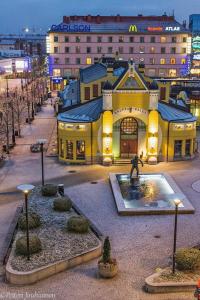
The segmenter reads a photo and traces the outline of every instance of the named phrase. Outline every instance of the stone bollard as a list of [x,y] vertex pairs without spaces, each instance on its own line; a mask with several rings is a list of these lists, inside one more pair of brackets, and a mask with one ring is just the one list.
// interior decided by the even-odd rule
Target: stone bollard
[[64,196],[64,184],[59,184],[58,187],[58,193],[62,196]]

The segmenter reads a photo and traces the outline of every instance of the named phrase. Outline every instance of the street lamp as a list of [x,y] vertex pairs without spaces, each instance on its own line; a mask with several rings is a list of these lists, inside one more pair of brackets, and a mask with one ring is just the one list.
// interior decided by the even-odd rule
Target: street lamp
[[181,202],[179,199],[175,199],[174,201],[175,207],[175,214],[174,229],[174,238],[173,249],[172,264],[172,272],[174,275],[175,271],[175,264],[176,248],[177,232],[177,223],[178,211],[178,207]]
[[39,139],[38,138],[37,143],[40,144],[41,158],[42,175],[42,186],[44,186],[44,154],[43,156],[44,150],[44,144],[48,143],[47,142],[47,140],[45,139]]
[[17,186],[17,189],[23,192],[25,197],[25,205],[26,221],[26,230],[27,246],[27,259],[30,260],[30,255],[29,238],[29,229],[28,212],[28,195],[34,188],[34,186],[30,184],[25,184]]

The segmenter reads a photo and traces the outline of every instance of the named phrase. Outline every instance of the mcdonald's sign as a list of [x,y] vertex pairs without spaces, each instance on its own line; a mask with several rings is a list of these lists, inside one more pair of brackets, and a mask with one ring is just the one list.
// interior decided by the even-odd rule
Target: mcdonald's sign
[[135,25],[130,25],[129,28],[129,32],[138,32],[137,26]]

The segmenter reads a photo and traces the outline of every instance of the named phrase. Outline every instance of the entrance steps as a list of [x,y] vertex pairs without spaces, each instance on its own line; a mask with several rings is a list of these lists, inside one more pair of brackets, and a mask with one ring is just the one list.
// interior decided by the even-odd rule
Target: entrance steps
[[119,159],[114,159],[114,163],[113,161],[114,165],[126,165],[131,164],[131,158],[128,159],[124,158],[125,159],[121,158]]

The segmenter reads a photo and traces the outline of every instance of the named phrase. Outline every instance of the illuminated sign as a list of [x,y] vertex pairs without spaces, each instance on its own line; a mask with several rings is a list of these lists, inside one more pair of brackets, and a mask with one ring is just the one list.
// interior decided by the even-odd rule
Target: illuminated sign
[[130,25],[129,28],[129,32],[138,32],[137,26],[135,25]]
[[59,25],[52,25],[51,27],[51,31],[56,31],[56,32],[60,31],[63,32],[61,31],[68,32],[90,32],[91,30],[91,29],[90,25],[80,24],[61,24]]
[[172,31],[172,32],[176,31],[180,31],[181,28],[179,27],[165,27],[165,31]]
[[147,30],[150,31],[160,31],[158,32],[163,31],[163,27],[148,27]]
[[196,54],[194,54],[193,57],[194,60],[200,60],[200,53]]

